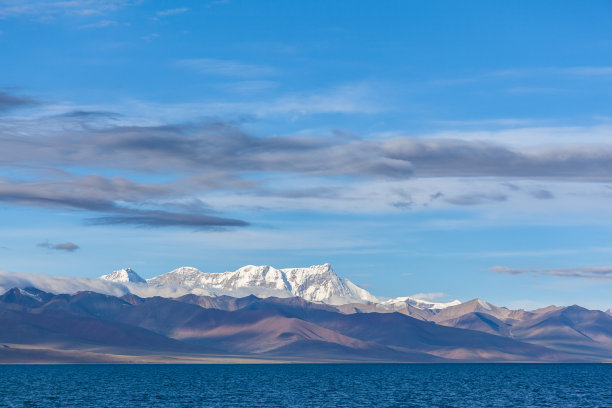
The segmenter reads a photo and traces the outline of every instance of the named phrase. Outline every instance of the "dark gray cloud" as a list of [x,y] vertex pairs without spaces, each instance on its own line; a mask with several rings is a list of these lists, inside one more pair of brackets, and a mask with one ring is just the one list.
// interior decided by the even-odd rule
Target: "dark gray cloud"
[[506,201],[508,197],[503,194],[467,194],[448,198],[445,201],[452,204],[465,206],[482,204],[488,202],[497,202]]
[[430,198],[430,201],[434,201],[439,199],[443,197],[444,197],[444,195],[443,193],[438,191],[434,194],[431,194],[429,198]]
[[513,191],[517,191],[520,190],[520,187],[515,184],[508,182],[504,182],[506,183],[501,183],[502,186],[506,187],[511,190]]
[[46,242],[40,243],[36,246],[60,251],[73,252],[79,249],[81,248],[77,245],[71,242],[62,243],[56,244],[52,244],[47,241]]
[[26,97],[22,97],[11,94],[5,91],[0,90],[0,113],[4,111],[25,106],[38,104],[38,102],[32,99]]
[[12,183],[0,181],[0,202],[23,205],[56,208],[67,208],[103,214],[86,220],[90,224],[125,224],[154,227],[189,227],[198,229],[248,226],[246,221],[209,215],[210,211],[200,202],[198,206],[193,200],[182,206],[178,204],[151,203],[150,206],[160,206],[173,207],[182,211],[168,211],[157,209],[140,208],[149,201],[158,198],[165,198],[173,192],[171,187],[138,183],[122,178],[107,178],[100,176],[88,176],[76,180],[46,183]]
[[543,200],[549,199],[553,199],[555,195],[551,192],[547,190],[543,189],[540,189],[530,192],[530,195],[538,199],[545,199]]
[[[566,145],[535,149],[516,149],[499,144],[447,139],[422,139],[405,137],[383,140],[362,140],[351,137],[262,137],[245,132],[236,123],[217,121],[159,126],[118,126],[112,113],[75,111],[60,117],[34,119],[30,121],[3,121],[0,125],[0,165],[9,166],[15,165],[82,166],[101,169],[121,169],[155,173],[176,172],[188,177],[211,172],[220,173],[239,181],[245,173],[262,172],[298,173],[306,175],[367,177],[372,178],[450,177],[501,177],[612,180],[612,146],[574,146]],[[514,189],[515,184],[505,183],[509,189]]]
[[392,206],[399,209],[410,209],[414,206],[414,202],[412,201],[396,201],[391,203]]
[[241,220],[191,213],[180,213],[157,210],[135,210],[125,211],[121,214],[92,218],[87,220],[90,224],[101,225],[133,225],[145,227],[191,227],[197,229],[218,229],[224,227],[242,227],[250,225],[246,222]]
[[397,138],[381,142],[381,152],[387,158],[409,162],[414,170],[414,176],[421,177],[512,177],[574,179],[612,179],[612,145],[595,146],[561,146],[533,149],[514,149],[498,144],[476,141],[450,140],[437,139],[421,140],[413,138]]
[[[241,123],[216,120],[158,126],[125,126],[123,117],[107,111],[74,110],[64,114],[26,119],[8,117],[0,123],[0,167],[11,169],[21,178],[0,179],[0,203],[72,209],[97,213],[87,215],[89,223],[149,226],[229,227],[249,225],[244,221],[217,214],[202,202],[188,202],[195,197],[204,197],[213,190],[244,194],[290,198],[338,198],[341,194],[332,184],[346,186],[358,179],[390,180],[435,177],[539,178],[598,180],[612,180],[612,146],[585,146],[565,145],[538,149],[512,148],[500,144],[448,139],[424,139],[405,137],[386,139],[363,140],[337,131],[329,137],[258,136],[244,130]],[[505,201],[507,195],[488,191],[451,196],[448,192],[430,195],[430,199],[465,206]],[[326,177],[327,183],[321,186],[302,188],[273,188],[270,181],[279,174],[284,181],[289,177]],[[411,208],[413,201],[409,191],[388,201],[397,208]],[[547,189],[527,192],[540,200],[554,198]],[[513,191],[520,187],[506,182],[504,186]],[[74,176],[74,171],[92,173],[87,176]],[[125,177],[101,176],[121,172]],[[156,184],[141,181],[151,179],[164,181]]]
[[327,198],[331,199],[333,198],[337,198],[341,189],[340,187],[329,188],[325,187],[316,187],[314,188],[307,188],[297,189],[281,190],[277,192],[264,190],[263,193],[266,194],[274,194],[286,198],[293,198],[297,199],[306,198]]
[[46,118],[38,123],[0,123],[0,165],[43,164],[62,166],[84,166],[100,168],[128,169],[147,172],[164,172],[172,171],[193,174],[203,171],[225,172],[237,175],[246,172],[268,172],[301,173],[311,175],[348,175],[360,177],[409,177],[412,173],[412,166],[408,162],[388,157],[382,152],[379,143],[318,137],[259,137],[246,133],[232,123],[212,122],[193,124],[143,127],[114,126],[108,122],[106,127],[100,127],[100,122],[93,123],[91,118],[81,112],[77,116]]
[[514,275],[545,275],[561,277],[587,278],[590,279],[612,279],[612,266],[594,267],[582,267],[560,268],[538,269],[533,269],[529,268],[525,269],[516,269],[503,266],[495,266],[489,269],[491,272]]
[[121,207],[115,202],[141,203],[153,198],[169,196],[173,190],[169,186],[139,183],[120,177],[107,178],[99,175],[92,175],[66,181],[18,183],[0,180],[0,201],[17,204],[38,206],[71,208],[92,211],[116,211]]

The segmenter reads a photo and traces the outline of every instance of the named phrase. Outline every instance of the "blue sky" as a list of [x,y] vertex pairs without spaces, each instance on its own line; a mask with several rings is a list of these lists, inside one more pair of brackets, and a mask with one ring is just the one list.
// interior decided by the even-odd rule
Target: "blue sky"
[[332,263],[337,273],[383,297],[429,294],[429,298],[469,300],[478,296],[501,306],[532,308],[553,304],[609,309],[612,284],[612,5],[609,1],[469,2],[263,1],[130,1],[126,0],[0,1],[0,270],[93,277],[129,265],[147,279],[180,266],[193,266],[208,272],[219,272],[250,264],[268,264],[279,267]]

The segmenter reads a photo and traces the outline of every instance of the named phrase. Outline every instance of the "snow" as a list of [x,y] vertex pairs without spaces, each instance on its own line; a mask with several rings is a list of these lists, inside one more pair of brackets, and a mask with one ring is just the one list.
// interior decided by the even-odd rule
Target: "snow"
[[179,294],[191,293],[200,295],[215,296],[227,295],[237,297],[252,295],[260,297],[299,297],[309,301],[337,305],[356,303],[366,304],[370,303],[380,305],[384,310],[400,310],[409,305],[415,308],[437,310],[460,304],[458,300],[450,302],[432,302],[410,297],[401,297],[383,301],[364,289],[356,285],[349,280],[338,276],[329,263],[324,264],[305,267],[278,269],[268,265],[246,265],[234,271],[218,273],[206,273],[192,267],[184,266],[145,281],[130,268],[120,269],[100,278],[104,280],[126,284],[138,293],[144,295],[148,293],[165,292]]
[[450,302],[432,302],[416,298],[410,297],[400,297],[386,300],[380,304],[383,308],[386,308],[392,310],[396,310],[403,309],[407,304],[416,308],[421,309],[426,309],[439,310],[444,309],[448,307],[455,306],[462,303],[458,300],[454,300]]
[[114,282],[119,282],[123,283],[127,282],[136,283],[146,283],[146,281],[140,277],[137,273],[130,268],[123,268],[125,269],[116,270],[109,274],[101,276],[100,279],[106,280]]
[[190,289],[205,289],[218,295],[227,294],[233,296],[240,294],[251,294],[264,297],[274,296],[281,297],[292,297],[297,296],[309,301],[336,304],[378,302],[377,298],[370,293],[347,280],[340,278],[329,264],[311,266],[307,268],[295,268],[279,269],[266,265],[259,266],[249,265],[240,268],[233,272],[213,273],[205,273],[190,267],[182,267],[154,278],[147,280],[148,285],[157,287],[172,286],[178,286]]
[[490,311],[492,310],[491,305],[487,302],[480,299],[478,299],[478,301],[479,305],[485,309]]
[[26,290],[19,288],[18,289],[20,294],[23,295],[27,296],[34,299],[39,302],[42,302],[42,300],[39,295],[30,293]]

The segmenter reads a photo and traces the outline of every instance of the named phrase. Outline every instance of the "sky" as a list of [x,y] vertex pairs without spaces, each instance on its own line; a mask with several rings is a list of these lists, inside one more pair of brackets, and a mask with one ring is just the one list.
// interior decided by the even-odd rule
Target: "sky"
[[186,265],[208,272],[221,272],[252,264],[281,268],[331,263],[337,273],[382,298],[413,295],[434,301],[481,298],[500,306],[531,309],[551,305],[578,305],[605,310],[612,307],[612,4],[608,1],[384,1],[304,1],[0,0],[0,271],[94,277],[129,266],[146,279]]

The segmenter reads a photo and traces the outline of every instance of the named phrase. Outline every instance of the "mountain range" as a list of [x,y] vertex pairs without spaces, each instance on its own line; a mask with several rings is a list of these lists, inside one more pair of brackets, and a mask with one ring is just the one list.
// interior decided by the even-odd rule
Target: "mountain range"
[[[307,268],[277,269],[266,266],[246,266],[234,272],[207,274],[192,268],[183,268],[146,280],[129,268],[112,272],[98,280],[123,289],[117,295],[84,289],[75,293],[59,293],[30,286],[9,288],[0,298],[0,362],[209,362],[230,361],[407,362],[503,362],[516,361],[549,362],[600,362],[612,360],[612,316],[607,312],[588,310],[577,306],[545,308],[531,311],[511,310],[477,299],[466,302],[433,303],[412,298],[380,299],[335,274],[330,265],[326,264]],[[93,279],[91,285],[108,291],[116,287],[96,286]],[[174,296],[154,296],[164,292],[181,294]],[[49,285],[41,278],[41,285]]]
[[268,265],[261,266],[247,265],[232,272],[216,273],[205,273],[191,267],[182,267],[153,278],[145,280],[130,268],[122,269],[100,277],[102,280],[131,285],[132,290],[142,290],[142,285],[152,288],[173,290],[184,293],[190,293],[208,296],[217,296],[221,295],[240,296],[255,295],[261,297],[299,297],[311,302],[318,302],[335,305],[341,305],[354,303],[377,304],[382,308],[391,310],[403,307],[408,304],[421,309],[440,309],[461,303],[457,300],[447,303],[430,302],[410,297],[404,297],[382,300],[348,280],[337,275],[329,263],[303,268],[277,269]]

